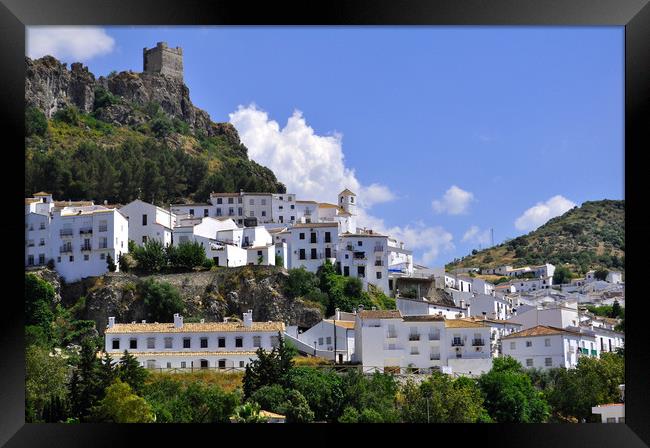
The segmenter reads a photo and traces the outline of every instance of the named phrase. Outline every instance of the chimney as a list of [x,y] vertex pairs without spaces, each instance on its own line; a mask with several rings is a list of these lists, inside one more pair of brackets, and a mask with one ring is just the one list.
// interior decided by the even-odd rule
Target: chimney
[[482,312],[483,318],[483,320],[486,320],[486,314],[488,314],[484,311]]
[[376,307],[374,306],[372,306],[372,310],[376,310]]
[[358,306],[358,309],[360,312],[364,310],[364,304],[363,306],[362,304]]
[[175,313],[174,316],[174,327],[177,328],[182,328],[183,326],[183,318],[179,313]]
[[107,200],[104,200],[104,204],[105,206],[109,203],[108,202]]
[[243,323],[245,327],[251,327],[252,325],[253,320],[252,317],[252,310],[249,309],[247,313],[243,313]]
[[337,308],[335,310],[335,318],[336,320],[340,320],[341,319],[340,317],[341,313],[340,315],[340,310],[341,309]]
[[108,328],[113,328],[115,324],[115,317],[109,317],[108,320]]
[[459,305],[459,306],[462,310],[464,308],[464,304],[465,304],[464,300],[461,299]]
[[205,319],[200,319],[200,323],[203,323],[201,324],[205,323]]
[[141,323],[144,324],[146,323],[146,320],[142,320]]

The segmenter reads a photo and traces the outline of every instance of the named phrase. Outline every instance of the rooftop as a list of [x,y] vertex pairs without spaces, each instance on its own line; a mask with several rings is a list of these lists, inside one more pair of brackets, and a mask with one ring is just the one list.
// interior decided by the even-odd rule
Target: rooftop
[[364,319],[398,319],[402,317],[399,310],[363,310],[358,313],[359,318],[363,320]]
[[339,196],[343,195],[346,196],[356,196],[353,192],[346,188],[346,189],[339,193]]
[[[348,329],[354,329],[355,325],[355,322],[353,321],[337,320],[336,322],[336,326]],[[329,323],[333,323],[333,319],[325,319],[324,321]]]
[[560,335],[565,334],[577,336],[584,336],[579,332],[577,332],[555,327],[539,325],[534,327],[517,332],[503,337],[502,339],[509,338],[527,337],[531,337],[553,335]]
[[487,325],[481,322],[470,321],[460,318],[462,319],[445,319],[445,328],[473,328],[486,327]]
[[420,322],[439,321],[444,322],[445,320],[444,316],[438,315],[413,315],[409,316],[403,316],[403,321],[406,322]]
[[251,327],[245,327],[242,322],[207,322],[203,323],[184,323],[181,328],[176,328],[173,323],[138,323],[120,324],[116,323],[112,328],[106,328],[105,334],[124,333],[177,333],[200,332],[279,332],[284,332],[285,326],[283,322],[253,322]]
[[309,228],[328,227],[338,227],[338,223],[334,222],[332,223],[299,223],[294,225],[293,228]]
[[339,206],[334,204],[328,203],[318,203],[319,207],[324,208],[339,208]]
[[[199,357],[208,356],[239,355],[247,355],[249,356],[257,354],[253,351],[167,351],[163,352],[141,351],[129,351],[129,353],[135,356],[186,356],[191,357],[195,356]],[[109,352],[109,354],[114,354],[122,356],[123,352]],[[97,354],[99,358],[105,354],[101,352]]]

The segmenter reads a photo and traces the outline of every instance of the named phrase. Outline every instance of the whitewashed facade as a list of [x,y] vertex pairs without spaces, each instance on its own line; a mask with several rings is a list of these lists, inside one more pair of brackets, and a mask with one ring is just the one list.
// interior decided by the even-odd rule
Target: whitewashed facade
[[177,217],[169,211],[149,203],[137,199],[119,209],[120,213],[127,217],[129,224],[129,239],[133,241],[140,246],[144,245],[148,240],[157,240],[165,246],[171,245],[173,229],[177,223]]
[[291,243],[289,247],[290,268],[298,268],[303,267],[311,272],[316,272],[318,268],[328,260],[334,265],[337,260],[337,247],[339,240],[338,227],[338,223],[307,223],[303,224],[296,224],[289,229]]
[[143,367],[154,369],[165,368],[183,368],[192,369],[211,368],[243,370],[250,361],[257,358],[255,351],[259,348],[270,351],[279,342],[278,333],[283,334],[285,326],[283,322],[253,322],[251,309],[243,317],[242,321],[199,323],[183,323],[183,317],[175,314],[173,323],[145,323],[117,324],[114,317],[109,317],[109,322],[105,334],[105,351],[115,359],[119,358],[126,350],[137,358]]

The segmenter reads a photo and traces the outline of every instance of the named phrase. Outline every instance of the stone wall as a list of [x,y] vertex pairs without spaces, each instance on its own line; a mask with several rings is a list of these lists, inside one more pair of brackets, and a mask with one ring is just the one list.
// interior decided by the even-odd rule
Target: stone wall
[[143,49],[143,71],[149,73],[157,73],[183,80],[183,72],[182,51],[181,47],[169,48],[165,42],[159,42],[156,47],[149,49]]

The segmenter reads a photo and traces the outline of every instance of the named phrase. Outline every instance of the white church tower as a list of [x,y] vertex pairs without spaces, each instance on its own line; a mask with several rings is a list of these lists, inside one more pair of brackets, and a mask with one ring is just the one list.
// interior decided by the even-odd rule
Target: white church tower
[[341,233],[356,233],[357,230],[356,225],[356,210],[357,204],[356,195],[347,188],[338,194],[338,202],[339,208],[337,214],[341,229]]

